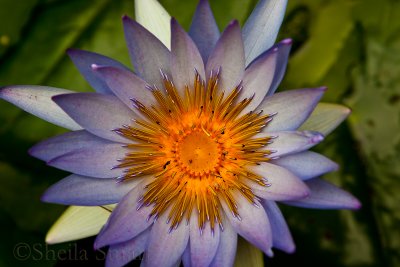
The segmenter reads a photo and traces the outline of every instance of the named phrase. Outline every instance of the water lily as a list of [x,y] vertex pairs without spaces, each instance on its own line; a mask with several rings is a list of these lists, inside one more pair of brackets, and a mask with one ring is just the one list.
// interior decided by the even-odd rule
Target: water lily
[[322,155],[308,150],[322,141],[349,113],[348,108],[333,104],[317,104],[327,88],[307,88],[275,93],[284,75],[291,45],[290,38],[274,44],[286,7],[286,0],[261,0],[241,30],[237,21],[233,21],[220,33],[207,0],[200,0],[188,34],[155,0],[136,0],[137,22],[124,15],[123,24],[129,53],[135,72],[120,63],[99,54],[75,49],[68,50],[68,55],[97,93],[76,93],[67,90],[40,86],[8,86],[1,89],[0,97],[41,118],[72,131],[41,142],[30,150],[31,154],[51,166],[74,173],[46,190],[43,201],[78,206],[103,206],[104,210],[85,208],[71,208],[49,234],[48,241],[52,243],[99,233],[95,242],[95,248],[109,247],[106,265],[111,266],[122,266],[144,252],[143,265],[148,266],[174,266],[183,261],[184,266],[232,266],[235,257],[238,234],[268,255],[273,256],[272,247],[291,253],[296,247],[276,201],[299,207],[331,209],[356,209],[361,205],[352,195],[317,177],[338,169],[338,165]]

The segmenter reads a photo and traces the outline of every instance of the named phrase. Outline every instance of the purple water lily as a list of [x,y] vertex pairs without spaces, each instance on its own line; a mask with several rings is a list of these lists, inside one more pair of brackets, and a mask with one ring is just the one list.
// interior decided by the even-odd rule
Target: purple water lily
[[[242,30],[236,20],[232,22],[220,33],[207,0],[200,0],[188,34],[155,0],[136,0],[138,23],[124,15],[123,22],[129,53],[135,72],[114,60],[95,53],[73,49],[68,51],[69,56],[97,93],[76,93],[67,90],[40,86],[8,86],[1,89],[0,97],[41,118],[73,131],[41,142],[30,150],[31,154],[52,166],[73,173],[46,191],[42,199],[47,202],[78,206],[101,206],[117,204],[95,241],[95,248],[109,247],[106,266],[122,266],[144,252],[143,266],[178,266],[182,260],[185,266],[233,266],[238,234],[271,257],[273,247],[291,253],[295,246],[287,225],[277,205],[277,201],[294,206],[323,209],[357,209],[361,205],[352,195],[317,177],[338,168],[337,164],[317,153],[308,150],[317,144],[349,115],[349,110],[343,106],[318,103],[327,88],[308,88],[275,93],[284,75],[291,45],[289,38],[274,45],[286,6],[286,0],[260,0]],[[158,20],[143,19],[146,7],[159,12]]]

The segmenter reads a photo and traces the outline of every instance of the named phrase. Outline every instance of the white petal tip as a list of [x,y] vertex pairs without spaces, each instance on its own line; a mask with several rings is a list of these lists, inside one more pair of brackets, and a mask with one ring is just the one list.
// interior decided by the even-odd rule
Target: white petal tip
[[99,69],[100,67],[100,65],[95,64],[91,64],[91,66],[92,70],[96,70],[95,71]]
[[292,39],[288,38],[283,40],[279,43],[281,43],[285,45],[292,45],[293,41]]

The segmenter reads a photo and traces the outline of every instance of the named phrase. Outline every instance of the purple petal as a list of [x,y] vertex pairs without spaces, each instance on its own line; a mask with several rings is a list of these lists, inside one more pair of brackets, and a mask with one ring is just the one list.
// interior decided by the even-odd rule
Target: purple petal
[[246,57],[246,66],[262,53],[270,48],[274,44],[284,17],[287,3],[287,0],[260,0],[256,7],[250,15],[243,28],[243,37],[245,45]]
[[124,157],[129,150],[123,148],[121,144],[116,144],[114,143],[105,145],[103,144],[86,148],[79,149],[53,159],[48,162],[48,165],[70,172],[80,175],[101,178],[116,178],[124,174],[124,168],[113,168],[119,164],[118,160]]
[[171,19],[171,70],[174,83],[182,98],[185,94],[185,85],[192,87],[194,83],[195,79],[195,70],[199,73],[203,80],[205,79],[204,68],[204,64],[201,57],[200,53],[197,48],[193,41],[185,31],[178,23],[175,19]]
[[108,267],[124,266],[131,261],[136,259],[141,253],[143,253],[146,248],[150,233],[149,228],[141,233],[133,239],[116,245],[111,245],[107,253],[107,256],[105,266]]
[[268,92],[274,77],[277,62],[278,52],[278,48],[273,48],[272,50],[268,50],[253,62],[246,70],[244,74],[243,83],[243,87],[244,89],[241,95],[242,98],[249,98],[253,97],[253,99],[250,103],[241,113],[244,114],[255,109],[262,101]]
[[224,226],[223,231],[220,231],[220,240],[218,248],[215,257],[209,267],[229,266],[233,266],[235,260],[237,243],[237,234],[228,220],[224,217],[223,227]]
[[349,193],[326,181],[316,178],[305,182],[310,189],[310,195],[306,198],[294,201],[285,201],[284,203],[289,205],[307,208],[324,209],[358,209],[361,207],[361,203],[353,196]]
[[136,72],[148,83],[152,85],[154,84],[161,89],[163,84],[161,73],[160,75],[160,68],[164,73],[169,74],[170,53],[167,47],[150,32],[138,23],[126,16],[124,16],[123,21],[126,41],[133,66]]
[[128,68],[121,63],[110,58],[99,54],[82,50],[74,49],[68,49],[67,52],[69,56],[82,75],[87,81],[98,93],[109,94],[113,94],[112,92],[105,82],[93,72],[91,66],[94,64],[110,66],[120,69],[128,70]]
[[198,216],[197,211],[193,211],[190,220],[190,242],[191,262],[191,266],[196,267],[209,266],[213,259],[217,251],[220,239],[220,230],[218,224],[212,232],[211,229],[210,224],[207,224],[204,229],[200,231],[198,223]]
[[32,147],[29,151],[30,155],[35,157],[44,161],[50,161],[50,160],[73,151],[94,146],[111,144],[112,142],[98,137],[84,130],[78,130],[80,131],[69,132],[47,139],[39,143]]
[[185,223],[181,223],[177,228],[170,231],[171,224],[167,224],[168,212],[166,212],[160,216],[154,224],[151,230],[148,246],[146,251],[144,260],[145,262],[145,266],[170,266],[178,262],[181,258],[188,244],[189,236],[189,226]]
[[291,172],[295,175],[303,180],[307,180],[321,175],[329,172],[336,171],[339,166],[334,162],[322,155],[311,151],[305,151],[299,153],[286,156],[271,161],[271,163],[278,165],[285,168]]
[[221,74],[219,86],[225,93],[227,95],[241,82],[244,72],[244,50],[240,27],[238,21],[232,21],[227,27],[218,41],[214,49],[210,55],[206,67],[206,74],[209,79],[211,71],[216,72],[221,68]]
[[268,255],[271,255],[272,238],[271,227],[267,216],[264,210],[257,201],[257,206],[252,204],[246,199],[238,193],[235,196],[236,204],[237,202],[238,212],[240,217],[234,217],[226,203],[224,202],[221,203],[224,210],[228,219],[235,231],[243,237],[248,241]]
[[97,237],[94,247],[97,249],[108,245],[112,245],[127,241],[137,236],[153,224],[153,220],[147,218],[152,210],[152,207],[143,206],[138,210],[138,202],[143,195],[144,187],[149,183],[149,178],[132,189],[121,201],[113,211],[107,223]]
[[273,201],[262,200],[262,204],[265,210],[270,221],[272,231],[273,235],[273,246],[279,249],[288,253],[293,253],[295,250],[295,245],[291,234],[288,226],[277,204]]
[[273,151],[271,157],[275,158],[304,151],[318,144],[324,139],[323,135],[317,132],[305,131],[284,131],[282,132],[277,132],[257,134],[256,137],[267,136],[272,136],[276,138],[272,139],[273,143],[268,145],[267,148],[268,150]]
[[273,80],[268,92],[267,96],[269,96],[273,95],[280,84],[283,78],[286,71],[289,56],[292,44],[292,40],[290,39],[286,39],[275,45],[278,49],[277,60],[276,68]]
[[125,105],[115,96],[92,93],[75,93],[56,96],[52,98],[67,114],[88,131],[100,137],[117,142],[122,142],[126,143],[128,140],[113,131],[115,129],[120,128],[124,125],[132,125],[132,120],[137,118],[137,115]]
[[90,206],[97,206],[117,203],[134,187],[141,181],[141,179],[120,183],[113,179],[102,179],[87,177],[76,175],[70,175],[59,182],[53,185],[46,191],[42,197],[42,201],[51,203],[55,203],[67,205]]
[[147,106],[151,106],[155,103],[155,99],[151,91],[147,87],[147,83],[129,70],[124,70],[113,67],[103,66],[93,66],[94,72],[98,73],[117,97],[124,103],[129,107],[132,107],[132,99],[140,101],[143,105]]
[[193,40],[196,44],[199,50],[203,60],[203,62],[207,62],[210,53],[219,39],[220,33],[211,9],[208,0],[200,0],[195,13],[193,17],[192,23],[189,32],[189,34]]
[[52,97],[57,95],[71,93],[73,92],[63,89],[41,86],[29,86],[19,85],[17,86],[11,86],[0,88],[0,98],[5,100],[13,104],[27,112],[54,124],[71,130],[79,130],[83,128],[73,120],[57,105],[52,101]]
[[284,168],[278,166],[273,164],[267,163],[262,163],[258,165],[251,168],[251,171],[261,176],[266,180],[267,186],[262,186],[256,183],[248,184],[253,188],[256,195],[261,198],[271,200],[289,200],[303,198],[309,195],[309,190],[305,183],[296,176]]
[[190,246],[190,242],[189,242],[182,256],[182,262],[184,267],[191,267],[191,263]]
[[275,131],[296,130],[310,115],[318,103],[326,89],[324,86],[320,88],[302,89],[292,90],[275,94],[272,96],[265,98],[257,108],[257,110],[262,110],[264,114],[276,114],[273,119],[262,131]]

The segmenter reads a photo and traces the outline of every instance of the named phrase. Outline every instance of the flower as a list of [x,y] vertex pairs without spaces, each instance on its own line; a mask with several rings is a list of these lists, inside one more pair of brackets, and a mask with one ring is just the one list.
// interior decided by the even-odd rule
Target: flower
[[[284,75],[292,40],[286,39],[274,45],[286,6],[286,1],[276,0],[260,1],[241,31],[238,21],[231,22],[221,34],[218,29],[207,1],[201,0],[195,13],[189,34],[153,0],[137,0],[138,18],[142,25],[124,15],[123,23],[130,56],[136,73],[112,59],[90,52],[72,49],[67,52],[79,70],[97,93],[76,93],[56,88],[33,86],[9,86],[1,89],[0,97],[42,118],[73,131],[39,143],[29,151],[32,155],[47,162],[51,166],[74,173],[47,190],[43,197],[46,202],[84,206],[103,206],[113,212],[95,240],[95,248],[109,246],[106,265],[122,266],[144,252],[144,264],[150,266],[173,266],[182,260],[185,266],[232,266],[234,258],[238,233],[271,257],[273,247],[290,253],[294,251],[294,243],[276,201],[290,205],[312,208],[359,208],[360,204],[354,197],[331,184],[315,177],[337,169],[337,165],[323,156],[307,150],[320,142],[350,113],[348,109],[338,105],[318,104],[326,88],[308,88],[275,93]],[[157,20],[147,20],[144,12],[146,8],[160,15]],[[106,205],[117,204],[115,208]]]

